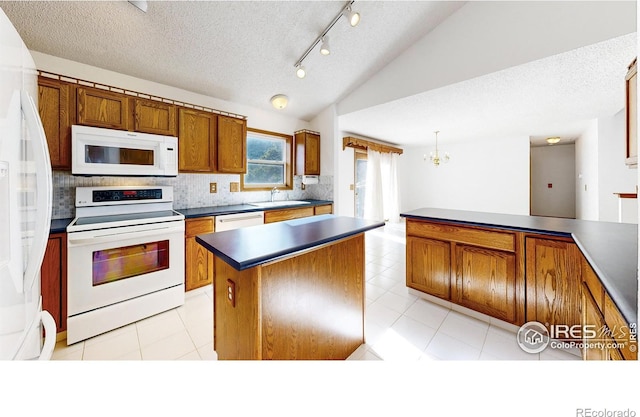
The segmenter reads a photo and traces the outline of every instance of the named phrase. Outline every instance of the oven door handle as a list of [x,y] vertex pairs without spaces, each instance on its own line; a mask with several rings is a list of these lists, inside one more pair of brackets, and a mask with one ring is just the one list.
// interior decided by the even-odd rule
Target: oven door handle
[[[115,233],[93,236],[83,234],[81,238],[74,238],[73,233],[69,233],[67,243],[69,247],[75,246],[90,245],[102,243],[116,242],[133,237],[148,237],[160,235],[167,236],[167,231],[173,232],[177,230],[172,227],[165,227],[151,230],[124,232],[115,232]],[[136,235],[138,236],[131,236]]]

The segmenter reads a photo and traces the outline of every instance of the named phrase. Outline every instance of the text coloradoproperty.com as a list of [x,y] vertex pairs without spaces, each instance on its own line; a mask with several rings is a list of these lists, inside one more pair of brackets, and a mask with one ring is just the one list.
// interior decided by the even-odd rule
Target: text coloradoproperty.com
[[582,408],[576,408],[576,417],[636,417],[636,411],[631,409],[619,410],[600,409]]

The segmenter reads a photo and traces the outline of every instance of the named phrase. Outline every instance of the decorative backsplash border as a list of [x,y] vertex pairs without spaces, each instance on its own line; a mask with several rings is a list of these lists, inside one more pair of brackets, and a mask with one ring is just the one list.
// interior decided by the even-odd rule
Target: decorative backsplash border
[[[138,185],[144,186],[151,185],[173,186],[174,190],[174,209],[231,205],[263,201],[267,201],[272,197],[269,191],[230,192],[230,182],[240,182],[240,175],[218,174],[180,174],[176,177],[167,178],[159,177],[140,177],[74,176],[64,171],[53,171],[53,196],[52,219],[74,218],[75,214],[75,187]],[[294,176],[294,190],[283,190],[275,196],[275,200],[288,200],[308,199],[333,200],[333,176],[320,176],[318,184],[308,185],[302,190],[302,176]],[[217,193],[209,193],[209,185],[212,181],[217,183]]]

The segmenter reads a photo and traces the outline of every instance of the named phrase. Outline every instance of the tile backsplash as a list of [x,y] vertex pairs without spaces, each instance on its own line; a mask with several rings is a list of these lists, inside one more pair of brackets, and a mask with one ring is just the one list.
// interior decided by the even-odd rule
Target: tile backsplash
[[[63,171],[53,171],[53,204],[52,219],[74,218],[75,214],[75,187],[137,185],[157,185],[174,186],[174,209],[230,205],[271,200],[270,191],[230,192],[230,183],[240,181],[240,175],[218,174],[180,174],[176,177],[169,178],[155,177],[118,177],[96,176],[89,177],[75,176]],[[302,190],[301,186],[302,176],[295,176],[293,190],[283,190],[274,196],[274,200],[318,199],[323,200],[333,200],[333,176],[320,176],[318,184],[306,185],[306,189]],[[209,193],[209,185],[212,181],[217,183],[217,193]]]

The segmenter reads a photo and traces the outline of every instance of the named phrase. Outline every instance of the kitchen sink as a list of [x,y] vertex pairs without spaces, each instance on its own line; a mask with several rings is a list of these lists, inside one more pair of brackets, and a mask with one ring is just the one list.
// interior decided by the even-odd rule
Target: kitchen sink
[[250,205],[265,208],[273,207],[290,206],[306,205],[311,203],[306,201],[290,200],[288,201],[281,201],[265,202],[247,203]]

